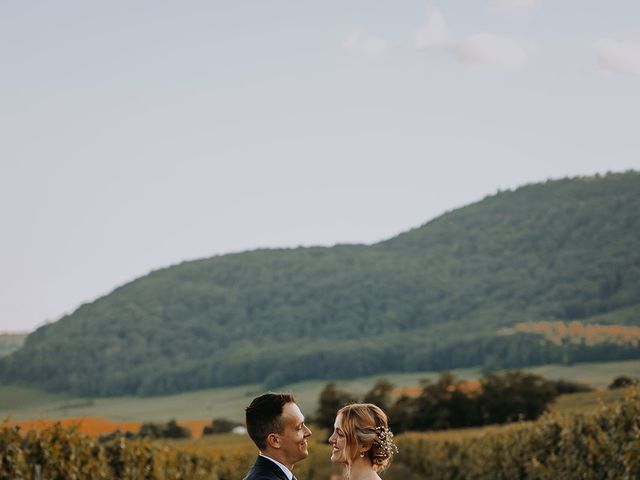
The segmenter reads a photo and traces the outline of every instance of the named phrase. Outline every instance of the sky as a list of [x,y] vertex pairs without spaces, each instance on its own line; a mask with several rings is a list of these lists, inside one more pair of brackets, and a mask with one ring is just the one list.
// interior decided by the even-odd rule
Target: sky
[[394,236],[452,210],[506,189],[551,179],[640,168],[640,4],[637,0],[451,0],[195,1],[136,0],[29,2],[20,0],[0,0],[0,331],[31,331],[151,271],[190,260],[252,249],[377,242]]

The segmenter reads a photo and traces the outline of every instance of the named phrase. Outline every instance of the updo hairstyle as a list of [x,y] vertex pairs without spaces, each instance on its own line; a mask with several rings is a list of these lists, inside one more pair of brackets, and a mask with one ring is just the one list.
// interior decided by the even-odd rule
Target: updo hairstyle
[[392,435],[388,428],[388,419],[384,411],[374,404],[365,403],[347,405],[339,410],[341,426],[346,438],[345,452],[349,461],[349,465],[359,457],[361,447],[371,446],[364,454],[370,461],[375,471],[379,472],[385,470],[390,465],[395,447],[392,441]]

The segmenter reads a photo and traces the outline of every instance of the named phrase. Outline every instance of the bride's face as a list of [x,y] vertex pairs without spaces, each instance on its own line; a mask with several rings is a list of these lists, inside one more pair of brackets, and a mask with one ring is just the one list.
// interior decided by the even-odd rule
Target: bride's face
[[341,414],[338,414],[334,423],[334,430],[328,441],[332,446],[331,463],[344,464],[348,463],[348,459],[346,449],[346,437],[344,432],[340,426],[341,424]]

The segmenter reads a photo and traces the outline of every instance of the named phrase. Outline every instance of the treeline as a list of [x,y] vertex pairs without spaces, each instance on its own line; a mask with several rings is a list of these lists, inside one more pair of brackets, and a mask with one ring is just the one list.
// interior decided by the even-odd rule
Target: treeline
[[[640,359],[640,348],[634,346],[602,343],[597,345],[575,344],[557,345],[534,334],[519,333],[511,336],[498,336],[436,345],[434,339],[413,332],[374,339],[342,340],[319,339],[311,344],[303,344],[283,356],[281,346],[255,345],[246,342],[238,343],[233,353],[212,352],[210,358],[184,364],[167,365],[163,362],[146,364],[142,362],[117,374],[98,377],[91,373],[91,364],[87,364],[82,374],[72,373],[65,377],[51,372],[61,372],[66,362],[62,366],[51,363],[37,367],[38,372],[50,372],[52,376],[42,380],[41,385],[48,389],[69,391],[79,395],[113,396],[134,393],[144,396],[203,389],[216,385],[240,385],[250,383],[262,383],[266,389],[277,389],[283,385],[310,379],[342,379],[373,375],[393,371],[439,371],[479,366],[484,370],[512,369],[552,363],[565,364],[633,359]],[[16,376],[22,356],[10,358],[0,369],[5,368],[5,381],[20,381],[21,376]],[[32,364],[26,364],[24,369],[37,368]]]
[[[109,442],[117,438],[123,437],[128,440],[145,439],[183,439],[192,438],[192,431],[186,427],[180,425],[173,419],[165,423],[161,422],[146,422],[141,425],[140,429],[136,432],[127,431],[123,432],[117,430],[108,434],[99,437],[101,443]],[[217,418],[212,420],[209,425],[205,425],[202,432],[202,436],[226,433],[230,433],[237,427],[243,424],[222,418]]]
[[413,396],[405,394],[394,396],[394,385],[385,379],[378,380],[372,389],[360,398],[337,388],[334,383],[328,383],[320,393],[315,421],[323,427],[332,428],[336,411],[344,405],[358,401],[373,403],[381,407],[388,413],[391,427],[396,432],[452,429],[503,423],[519,420],[535,420],[545,411],[550,402],[560,394],[592,390],[588,386],[562,380],[552,381],[536,375],[513,370],[499,374],[486,374],[478,381],[470,382],[460,380],[450,373],[442,373],[437,381],[422,380],[418,394]]
[[[331,379],[398,371],[440,370],[480,364],[490,368],[521,367],[537,363],[611,360],[640,357],[640,347],[541,344],[535,336],[496,337],[497,330],[523,322],[580,320],[586,323],[640,325],[640,214],[640,173],[630,172],[596,177],[568,179],[532,185],[490,196],[479,202],[448,213],[416,229],[379,244],[252,251],[184,263],[149,274],[30,334],[22,348],[0,359],[0,381],[36,384],[53,391],[64,391],[84,396],[155,395],[219,386],[263,382],[269,387],[308,378]],[[281,354],[282,344],[296,344],[285,357]]]
[[537,334],[529,333],[517,333],[510,335],[500,335],[466,341],[454,342],[444,347],[434,349],[429,353],[420,355],[425,363],[434,371],[456,368],[463,368],[471,366],[481,366],[484,370],[513,369],[546,364],[563,364],[568,365],[585,362],[602,362],[635,359],[640,358],[640,344],[636,343],[623,344],[613,341],[589,342],[583,341],[558,344]]
[[138,432],[133,432],[127,431],[123,432],[117,430],[109,434],[105,435],[99,437],[101,443],[109,442],[119,438],[123,437],[129,440],[140,439],[181,439],[190,438],[192,435],[189,429],[180,425],[173,419],[165,423],[147,422],[142,424]]

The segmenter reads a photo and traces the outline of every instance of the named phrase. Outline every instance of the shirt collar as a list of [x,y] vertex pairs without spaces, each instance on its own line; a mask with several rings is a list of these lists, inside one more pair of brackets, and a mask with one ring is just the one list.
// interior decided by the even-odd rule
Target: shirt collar
[[284,465],[270,457],[260,452],[259,455],[271,461],[277,465],[279,467],[280,467],[285,474],[287,476],[288,480],[292,480],[293,476],[293,473]]

